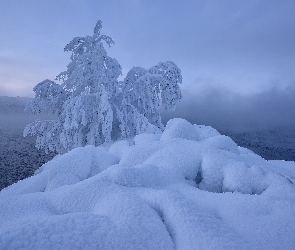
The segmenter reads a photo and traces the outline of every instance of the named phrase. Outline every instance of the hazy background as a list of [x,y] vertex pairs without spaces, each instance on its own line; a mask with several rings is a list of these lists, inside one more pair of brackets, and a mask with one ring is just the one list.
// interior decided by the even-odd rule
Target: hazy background
[[151,1],[147,0],[110,0],[106,1],[84,0],[52,0],[48,1],[32,0],[0,0],[0,95],[33,97],[32,87],[45,79],[52,79],[67,67],[70,54],[62,52],[64,47],[74,36],[84,36],[91,33],[98,18],[103,21],[102,33],[111,36],[117,43],[107,50],[111,56],[116,58],[123,67],[123,77],[132,66],[150,67],[161,61],[173,60],[182,71],[183,77],[182,89],[184,98],[174,114],[169,112],[163,115],[164,121],[173,116],[184,117],[195,123],[211,125],[217,128],[247,129],[288,129],[294,127],[295,119],[295,45],[295,0],[270,0],[241,1],[231,0],[217,1],[207,0],[188,0],[184,1],[168,0]]
[[165,124],[168,120],[174,117],[181,117],[187,119],[192,123],[210,125],[217,129],[224,131],[240,132],[245,131],[278,130],[295,130],[295,86],[290,86],[284,89],[273,87],[255,94],[244,95],[232,92],[230,89],[206,86],[197,90],[199,91],[183,90],[183,99],[177,106],[175,111],[162,111],[162,119]]
[[0,96],[0,190],[24,178],[33,175],[36,169],[37,169],[46,162],[52,159],[55,153],[45,154],[44,150],[38,150],[35,146],[36,137],[23,137],[23,130],[26,125],[32,122],[36,119],[49,119],[52,117],[45,115],[38,115],[36,116],[24,113],[24,105],[31,99],[22,97],[10,97]]

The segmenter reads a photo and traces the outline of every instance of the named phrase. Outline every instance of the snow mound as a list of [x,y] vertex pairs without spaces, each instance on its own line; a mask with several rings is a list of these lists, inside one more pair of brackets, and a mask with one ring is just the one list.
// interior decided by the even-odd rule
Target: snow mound
[[292,179],[271,169],[275,167],[249,150],[237,146],[229,137],[222,135],[211,127],[194,125],[182,119],[174,119],[169,121],[163,134],[139,134],[131,141],[119,141],[107,146],[77,148],[64,155],[59,155],[36,171],[34,176],[19,182],[5,189],[0,192],[0,246],[4,249],[126,249],[289,249],[295,248],[295,187]]

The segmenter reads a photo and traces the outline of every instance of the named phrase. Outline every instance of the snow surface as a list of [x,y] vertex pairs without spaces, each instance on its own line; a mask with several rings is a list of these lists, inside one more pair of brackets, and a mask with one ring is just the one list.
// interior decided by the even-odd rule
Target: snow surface
[[35,175],[8,187],[0,192],[0,249],[6,249],[232,249],[295,249],[295,186],[290,176],[293,172],[276,171],[275,162],[269,162],[247,149],[237,146],[229,137],[219,134],[215,129],[205,126],[193,125],[182,119],[174,119],[169,121],[164,132],[160,134],[139,134],[132,140],[120,141],[98,147],[90,146],[75,149],[64,155],[59,155],[36,171]]
[[293,183],[295,183],[295,162],[291,161],[277,160],[270,160],[271,165],[268,165],[268,168],[273,171],[279,174],[283,175],[288,178],[292,180]]

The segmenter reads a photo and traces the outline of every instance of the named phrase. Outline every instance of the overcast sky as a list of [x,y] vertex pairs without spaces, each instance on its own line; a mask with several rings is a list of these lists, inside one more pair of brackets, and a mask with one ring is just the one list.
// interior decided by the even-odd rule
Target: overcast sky
[[[262,97],[267,98],[278,92],[275,105],[284,100],[294,89],[295,79],[295,0],[262,0],[248,1],[224,0],[220,1],[202,0],[187,0],[183,1],[169,0],[108,0],[104,1],[88,0],[0,0],[0,95],[15,96],[33,96],[32,88],[44,79],[52,79],[66,68],[71,54],[63,52],[64,46],[75,36],[91,35],[96,21],[101,18],[103,25],[102,33],[112,37],[116,43],[108,51],[109,55],[116,58],[123,68],[124,75],[133,66],[151,67],[161,61],[174,61],[182,71],[185,103],[196,104],[196,99],[204,101],[198,104],[202,108],[210,100],[214,101],[210,106],[212,110],[218,110],[220,104],[237,106],[238,100],[242,110],[244,102],[258,100],[253,107],[269,111],[268,105],[258,101]],[[280,119],[294,119],[295,103],[292,98],[285,112],[289,115]],[[241,111],[236,106],[237,114]]]

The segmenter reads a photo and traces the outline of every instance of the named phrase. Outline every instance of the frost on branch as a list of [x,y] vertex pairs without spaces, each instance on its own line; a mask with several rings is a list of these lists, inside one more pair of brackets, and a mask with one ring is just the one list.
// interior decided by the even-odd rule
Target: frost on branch
[[57,112],[61,113],[61,110],[64,98],[67,94],[63,89],[61,85],[59,85],[54,82],[50,80],[45,80],[35,86],[33,90],[34,90],[35,94],[35,99],[34,99],[26,105],[25,111],[32,112],[30,113],[36,114],[42,112],[51,113],[53,114]]
[[174,109],[176,104],[181,98],[181,92],[178,84],[182,83],[182,78],[180,70],[174,62],[164,62],[166,63],[161,63],[147,70],[140,67],[133,67],[128,73],[122,86],[124,102],[131,104],[142,114],[147,118],[149,122],[162,129],[161,117],[159,112],[159,108],[162,104],[165,109]]
[[67,69],[59,74],[55,79],[62,81],[61,85],[47,79],[34,87],[35,98],[26,106],[26,110],[34,114],[42,112],[57,114],[57,120],[36,121],[26,127],[24,131],[24,136],[31,135],[37,135],[36,147],[44,148],[46,152],[53,151],[64,153],[76,147],[88,145],[96,145],[131,136],[144,132],[156,132],[163,129],[159,109],[162,104],[165,109],[173,109],[181,97],[179,85],[182,81],[181,72],[174,62],[161,63],[149,69],[138,67],[131,68],[123,82],[118,83],[118,78],[122,73],[122,69],[117,60],[108,56],[104,46],[104,42],[110,47],[114,42],[111,37],[101,34],[102,23],[98,21],[95,27],[93,36],[77,37],[65,46],[64,50],[71,53],[71,62],[67,65]]

